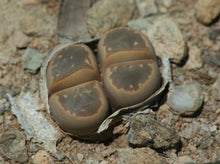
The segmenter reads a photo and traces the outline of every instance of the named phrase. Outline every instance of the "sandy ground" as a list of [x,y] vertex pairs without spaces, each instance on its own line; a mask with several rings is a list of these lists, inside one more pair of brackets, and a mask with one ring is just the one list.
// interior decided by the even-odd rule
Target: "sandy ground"
[[[175,150],[169,150],[159,154],[167,163],[177,163],[178,156],[188,156],[197,163],[210,162],[214,162],[216,158],[220,155],[220,149],[216,137],[220,133],[219,129],[220,121],[220,102],[215,99],[212,86],[216,80],[217,76],[220,72],[220,67],[213,63],[210,56],[219,54],[220,38],[219,33],[216,39],[210,37],[214,30],[220,29],[220,21],[218,20],[209,26],[205,26],[197,22],[195,15],[195,8],[196,0],[180,0],[174,2],[168,10],[169,15],[178,25],[183,35],[187,42],[197,47],[200,51],[203,64],[201,68],[192,70],[184,69],[182,65],[172,65],[172,69],[174,77],[173,79],[176,84],[181,83],[180,75],[184,74],[184,81],[193,80],[200,82],[204,96],[204,103],[200,113],[193,117],[179,117],[168,110],[166,105],[161,106],[157,112],[158,120],[169,119],[173,119],[173,123],[167,126],[174,128],[180,134],[187,126],[196,121],[210,129],[214,124],[219,128],[210,136],[197,136],[187,139],[182,137],[182,149],[176,155]],[[17,92],[26,91],[30,91],[35,92],[38,88],[38,84],[40,76],[40,72],[34,75],[24,71],[22,67],[22,56],[26,48],[30,47],[37,50],[45,56],[48,54],[49,50],[57,44],[55,33],[48,36],[27,36],[21,31],[20,24],[20,20],[23,14],[28,10],[29,6],[24,6],[22,2],[18,2],[14,0],[1,0],[0,5],[0,67],[0,87],[4,87]],[[117,163],[118,159],[117,149],[129,147],[125,139],[127,130],[122,122],[115,130],[118,134],[114,140],[102,143],[93,143],[81,141],[71,137],[67,136],[57,145],[58,149],[63,152],[75,163],[82,163],[89,159],[98,159],[99,162],[108,163]],[[15,116],[13,116],[10,107],[5,113],[1,115],[1,118],[8,121],[7,126],[5,125],[5,121],[0,124],[0,134],[7,130],[8,125],[17,127],[22,132],[21,128],[17,121]],[[44,4],[38,4],[42,8],[51,16],[51,20],[56,25],[56,14],[58,7],[58,2],[54,0]],[[32,163],[33,157],[36,153],[29,150],[31,142],[27,142],[28,154],[29,158],[28,163]],[[61,162],[53,157],[49,157],[53,163],[70,163],[70,159],[64,158]],[[0,153],[0,157],[6,163],[16,163],[6,157]],[[198,146],[202,139],[206,142],[212,142],[202,148]],[[1,98],[5,99],[4,94]],[[42,149],[39,145],[38,149]],[[207,140],[211,138],[211,141]]]

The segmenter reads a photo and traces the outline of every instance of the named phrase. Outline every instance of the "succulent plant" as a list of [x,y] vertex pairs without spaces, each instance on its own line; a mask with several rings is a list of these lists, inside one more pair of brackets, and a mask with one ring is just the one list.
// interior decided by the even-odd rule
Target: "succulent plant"
[[107,95],[109,97],[111,106],[115,110],[122,107],[125,107],[136,104],[144,100],[154,93],[160,86],[161,82],[161,78],[155,54],[152,47],[150,43],[143,34],[131,29],[127,28],[118,28],[107,33],[99,42],[98,48],[99,54],[99,60],[101,64],[103,77],[104,88],[106,89]]
[[98,128],[103,124],[110,124],[109,118],[115,117],[123,110],[129,111],[133,109],[141,108],[147,104],[162,92],[166,84],[161,77],[154,50],[146,36],[130,28],[123,27],[114,29],[103,36],[96,45],[98,52],[97,58],[93,53],[95,51],[89,47],[87,43],[72,43],[63,45],[59,45],[52,50],[49,54],[42,70],[42,96],[45,101],[48,111],[64,131],[72,135],[82,138],[86,136],[92,136],[97,133]]

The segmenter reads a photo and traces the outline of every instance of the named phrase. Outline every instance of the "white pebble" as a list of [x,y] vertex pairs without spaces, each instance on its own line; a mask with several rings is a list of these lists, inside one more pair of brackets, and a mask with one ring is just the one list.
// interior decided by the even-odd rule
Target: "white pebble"
[[173,86],[170,90],[170,92],[168,96],[168,104],[172,110],[181,114],[187,115],[191,115],[195,113],[201,106],[203,101],[203,94],[199,84],[197,82],[191,81],[193,82],[188,82],[183,85],[177,86]]
[[213,125],[210,129],[211,132],[215,132],[217,130],[217,126],[215,125]]

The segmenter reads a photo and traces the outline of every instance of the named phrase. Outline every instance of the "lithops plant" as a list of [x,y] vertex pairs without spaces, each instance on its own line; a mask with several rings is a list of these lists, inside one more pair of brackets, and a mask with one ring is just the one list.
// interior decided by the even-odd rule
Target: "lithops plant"
[[[42,75],[41,92],[42,98],[45,102],[48,111],[64,131],[72,135],[85,139],[89,139],[95,136],[99,136],[103,134],[126,114],[143,110],[155,103],[168,83],[166,79],[161,78],[154,51],[150,43],[144,35],[134,30],[127,28],[118,28],[109,32],[97,43],[98,39],[82,43],[77,42],[57,46],[50,52],[45,61],[41,74]],[[93,53],[96,48],[98,49],[98,61]],[[96,46],[91,49],[87,46],[91,44]]]
[[79,135],[87,135],[96,130],[103,120],[107,117],[108,113],[108,103],[104,93],[98,81],[99,79],[99,75],[95,58],[90,48],[85,45],[81,44],[71,44],[67,46],[56,51],[55,52],[47,67],[46,77],[49,96],[50,111],[53,117],[62,128],[69,133]]
[[89,81],[93,80],[97,80],[99,79],[99,75],[96,61],[93,53],[88,46],[81,44],[76,45],[72,44],[74,45],[69,45],[57,51],[54,55],[52,59],[49,63],[48,65],[46,74],[47,78],[47,86],[49,91],[49,95],[60,90]]
[[138,32],[129,28],[118,28],[107,33],[99,42],[98,48],[99,52],[98,55],[103,75],[104,88],[106,89],[107,96],[109,97],[111,106],[112,106],[113,110],[133,105],[138,103],[144,100],[150,96],[160,87],[161,83],[161,78],[155,54],[153,49],[150,43],[144,35]]

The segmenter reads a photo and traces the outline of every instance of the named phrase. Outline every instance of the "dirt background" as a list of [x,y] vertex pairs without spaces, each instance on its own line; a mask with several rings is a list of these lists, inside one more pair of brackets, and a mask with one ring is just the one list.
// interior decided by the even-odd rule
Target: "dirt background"
[[[207,163],[214,162],[220,155],[219,140],[217,143],[217,137],[220,132],[219,128],[220,122],[220,103],[213,95],[213,86],[220,72],[219,61],[214,60],[213,55],[220,55],[219,46],[220,48],[220,22],[218,17],[211,25],[207,26],[203,25],[196,20],[195,12],[196,0],[174,0],[171,6],[167,11],[169,15],[178,25],[186,41],[196,46],[201,51],[202,67],[198,69],[189,70],[183,68],[184,63],[181,65],[172,64],[173,79],[176,84],[181,84],[180,75],[184,75],[184,81],[190,80],[194,80],[200,83],[204,96],[204,102],[199,114],[193,117],[179,117],[168,110],[168,106],[165,104],[158,109],[157,114],[159,120],[168,119],[172,120],[168,123],[163,123],[167,126],[174,128],[179,133],[183,131],[189,124],[195,121],[205,125],[210,129],[213,125],[217,125],[217,130],[213,132],[210,136],[201,136],[204,142],[212,142],[203,148],[201,148],[197,144],[201,142],[201,137],[188,138],[190,139],[182,138],[182,149],[178,153],[172,149],[158,154],[168,163],[178,163],[178,157],[183,156],[190,157],[195,163]],[[0,5],[0,70],[0,86],[13,92],[16,97],[21,91],[29,91],[34,92],[39,89],[38,84],[39,84],[40,72],[36,74],[31,74],[25,71],[22,66],[22,56],[27,47],[32,48],[43,54],[44,58],[48,54],[49,50],[57,44],[57,40],[55,30],[56,29],[57,13],[59,5],[59,1],[53,0],[43,3],[36,4],[40,8],[49,14],[51,22],[49,27],[53,31],[47,35],[43,34],[40,36],[33,36],[24,34],[21,29],[20,22],[23,16],[30,6],[25,4],[25,2],[20,2],[13,0],[1,0]],[[98,162],[103,163],[117,163],[119,157],[116,150],[120,148],[129,148],[125,138],[127,130],[123,123],[115,129],[118,135],[112,141],[97,143],[84,142],[71,137],[67,136],[57,145],[58,149],[67,156],[61,161],[56,159],[48,154],[46,162],[53,163],[83,163],[89,160],[93,163]],[[8,110],[3,113],[0,117],[3,120],[0,125],[0,135],[7,131],[9,126],[13,126],[23,132],[15,117],[12,113],[9,105]],[[32,163],[36,152],[30,150],[31,142],[26,142],[28,153],[28,163]],[[3,163],[17,163],[7,157],[0,153],[0,158]],[[0,97],[7,100],[4,91]],[[36,145],[37,150],[42,150],[41,145]]]

